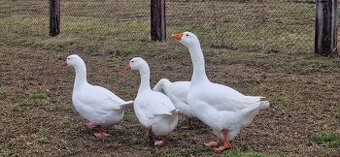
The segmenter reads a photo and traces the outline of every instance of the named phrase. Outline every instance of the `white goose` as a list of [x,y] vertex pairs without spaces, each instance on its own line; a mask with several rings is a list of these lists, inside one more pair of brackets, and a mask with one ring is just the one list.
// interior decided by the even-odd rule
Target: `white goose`
[[167,97],[168,96],[180,113],[187,117],[188,121],[188,125],[186,126],[182,126],[183,129],[186,129],[191,127],[190,124],[190,118],[194,117],[194,114],[187,101],[187,95],[190,85],[190,81],[180,81],[172,82],[167,79],[163,78],[154,86],[153,90],[155,91],[164,93]]
[[64,65],[66,65],[74,67],[76,73],[73,91],[72,96],[72,101],[74,106],[76,110],[81,116],[90,121],[90,123],[85,124],[89,128],[98,130],[93,134],[98,138],[104,138],[109,135],[103,127],[107,127],[112,125],[118,122],[122,119],[124,114],[124,109],[123,111],[125,105],[133,103],[133,101],[125,101],[123,100],[107,89],[99,86],[89,84],[87,81],[86,70],[86,66],[84,61],[77,55],[73,54],[73,55],[68,56]]
[[140,72],[141,80],[140,86],[138,90],[137,96],[134,102],[134,109],[136,116],[139,121],[144,127],[148,128],[148,133],[150,141],[152,141],[155,146],[162,145],[164,142],[164,140],[153,140],[152,133],[156,136],[164,136],[168,134],[173,130],[174,130],[177,125],[178,119],[178,111],[168,97],[162,93],[151,90],[150,83],[150,70],[148,65],[146,61],[139,57],[134,57],[136,58],[131,59],[129,63],[126,68],[130,68],[134,70],[138,70]]
[[191,85],[188,94],[188,102],[197,117],[210,127],[212,128],[214,133],[219,139],[215,141],[211,141],[205,145],[217,148],[213,148],[216,152],[220,152],[231,147],[229,141],[236,137],[240,130],[250,124],[260,109],[269,107],[269,102],[260,100],[264,97],[254,96],[246,96],[227,86],[211,82],[206,75],[204,58],[198,38],[192,33],[188,32],[174,34],[171,36],[189,49],[189,50],[193,66],[193,74],[191,80]]

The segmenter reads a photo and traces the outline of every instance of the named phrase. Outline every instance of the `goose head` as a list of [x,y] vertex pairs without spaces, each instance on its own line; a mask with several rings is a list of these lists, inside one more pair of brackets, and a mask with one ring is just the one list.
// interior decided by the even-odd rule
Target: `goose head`
[[194,47],[200,44],[200,43],[196,35],[190,32],[184,32],[182,33],[176,33],[171,35],[171,36],[173,39],[178,41],[185,46],[189,48]]
[[85,64],[82,58],[75,54],[71,55],[66,58],[66,65],[69,66],[76,67],[74,68],[81,66],[85,65]]
[[150,70],[149,69],[149,67],[146,61],[140,57],[134,57],[136,58],[132,58],[129,62],[129,64],[124,68],[127,69],[138,70],[142,72]]

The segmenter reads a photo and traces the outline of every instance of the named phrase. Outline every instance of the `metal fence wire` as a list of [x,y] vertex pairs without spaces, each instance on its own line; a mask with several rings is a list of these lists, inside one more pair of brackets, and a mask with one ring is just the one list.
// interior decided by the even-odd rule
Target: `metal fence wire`
[[[299,52],[312,52],[314,47],[315,16],[316,8],[315,2],[311,0],[205,0],[168,0],[166,3],[166,18],[167,32],[168,36],[172,33],[180,31],[190,31],[200,36],[202,42],[210,43],[208,45],[215,48],[236,49],[241,49],[247,51],[276,52],[276,51]],[[66,0],[61,2],[61,34],[77,35],[81,34],[84,37],[122,37],[122,40],[132,37],[136,40],[150,40],[150,0]],[[20,8],[16,8],[22,16],[23,20],[31,20],[35,27],[26,27],[24,31],[34,34],[48,34],[48,2],[43,0],[28,1],[24,0],[20,2]],[[10,25],[6,26],[10,30]],[[4,17],[6,13],[2,13]],[[7,18],[3,20],[11,20]]]

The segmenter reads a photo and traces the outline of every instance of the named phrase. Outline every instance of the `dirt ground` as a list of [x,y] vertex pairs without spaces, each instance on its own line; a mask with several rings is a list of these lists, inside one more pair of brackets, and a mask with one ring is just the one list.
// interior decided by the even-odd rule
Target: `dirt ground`
[[[213,137],[208,128],[197,120],[194,129],[182,131],[178,129],[169,136],[170,141],[166,146],[156,149],[149,147],[144,129],[138,123],[131,108],[127,112],[123,121],[110,129],[111,137],[105,140],[99,140],[91,136],[91,131],[83,127],[86,121],[73,111],[70,102],[73,78],[73,70],[58,66],[59,55],[53,55],[40,51],[34,52],[20,48],[10,47],[2,47],[1,60],[2,67],[1,92],[1,119],[3,127],[1,132],[2,150],[5,156],[17,155],[22,156],[43,155],[47,152],[54,156],[66,155],[107,156],[160,156],[171,154],[175,156],[187,155],[204,156],[212,153],[201,144]],[[331,148],[313,142],[312,137],[318,132],[329,133],[339,132],[339,108],[338,104],[339,82],[339,73],[334,74],[333,71],[322,71],[323,69],[312,69],[307,74],[305,69],[293,69],[285,71],[274,67],[266,68],[241,64],[223,65],[214,65],[208,63],[207,68],[210,78],[217,82],[227,84],[249,95],[260,95],[268,97],[271,103],[271,107],[260,112],[253,123],[241,132],[240,136],[233,141],[234,149],[292,156],[335,156],[339,153],[339,149]],[[133,99],[137,89],[139,76],[136,72],[123,71],[122,67],[130,57],[119,60],[119,66],[111,67],[101,67],[95,66],[95,61],[107,57],[106,55],[92,57],[83,55],[84,59],[88,59],[89,80],[113,90],[117,94],[126,99]],[[188,80],[190,76],[190,63],[187,59],[179,60],[167,60],[165,64],[159,64],[159,58],[147,57],[152,69],[152,81],[154,82],[165,76],[172,80]],[[46,98],[36,100],[29,96],[34,92],[45,93]]]
[[[53,38],[39,31],[40,27],[33,22],[31,27],[27,25],[29,18],[24,15],[17,15],[14,9],[0,16],[3,27],[1,31],[0,50],[0,156],[162,156],[340,156],[340,146],[331,147],[324,143],[318,143],[313,139],[320,134],[340,134],[340,60],[315,56],[311,50],[299,46],[283,47],[270,49],[266,46],[259,48],[260,43],[246,47],[249,38],[238,44],[213,40],[214,36],[208,36],[205,29],[200,30],[194,27],[191,28],[201,36],[202,47],[205,54],[207,74],[212,81],[230,86],[247,95],[258,95],[266,97],[272,103],[269,108],[261,111],[250,126],[244,129],[232,143],[234,147],[222,154],[215,154],[210,148],[206,148],[203,143],[214,138],[209,128],[198,120],[194,120],[194,128],[189,130],[178,129],[185,122],[182,116],[178,128],[168,136],[169,141],[165,146],[158,148],[151,147],[145,134],[145,130],[139,123],[134,114],[132,107],[128,108],[122,121],[109,129],[110,137],[104,140],[99,140],[92,136],[93,132],[84,126],[87,121],[80,117],[72,108],[71,97],[74,75],[73,68],[60,66],[60,60],[73,53],[79,54],[87,64],[89,82],[106,87],[125,100],[133,100],[136,95],[139,84],[139,74],[135,71],[124,71],[123,67],[132,57],[141,56],[149,63],[151,70],[151,83],[152,87],[160,78],[167,78],[174,81],[183,80],[190,80],[192,67],[188,52],[184,47],[169,39],[165,42],[151,42],[146,32],[134,36],[120,30],[112,30],[110,35],[97,34],[96,29],[92,32],[66,29],[60,36]],[[168,32],[184,31],[172,20]],[[47,22],[41,22],[42,30],[46,31]],[[12,0],[13,4],[1,5],[8,9],[16,3]],[[305,27],[298,23],[292,30]],[[171,11],[168,19],[175,19]],[[246,4],[233,2],[232,4],[241,5]],[[32,11],[39,12],[39,7]],[[238,40],[231,37],[230,41]],[[284,34],[288,37],[296,36]],[[136,25],[135,28],[144,26]],[[8,4],[1,0],[2,4]],[[308,39],[300,41],[311,41]]]

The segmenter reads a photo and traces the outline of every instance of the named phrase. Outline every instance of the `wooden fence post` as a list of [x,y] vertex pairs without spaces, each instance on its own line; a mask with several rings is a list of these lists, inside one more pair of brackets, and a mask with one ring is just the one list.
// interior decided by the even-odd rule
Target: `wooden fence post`
[[49,0],[49,7],[50,17],[49,30],[49,34],[54,37],[55,36],[57,36],[60,32],[60,0]]
[[151,0],[151,6],[150,4],[151,10],[151,39],[154,41],[158,40],[159,41],[165,41],[166,39],[166,29],[165,4],[165,0]]
[[339,54],[337,50],[337,6],[338,0],[317,0],[316,3],[316,19],[315,28],[316,26],[315,33],[315,53],[322,56],[328,56],[335,57],[339,56]]

